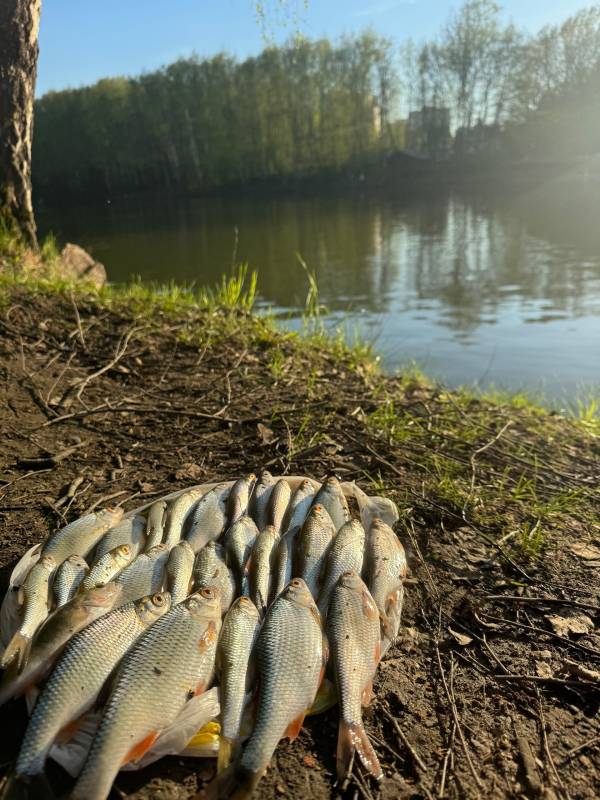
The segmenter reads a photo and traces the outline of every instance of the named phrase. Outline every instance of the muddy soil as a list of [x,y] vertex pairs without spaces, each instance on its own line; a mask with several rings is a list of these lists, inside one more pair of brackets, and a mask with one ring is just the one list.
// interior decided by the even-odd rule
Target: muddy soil
[[[336,709],[308,720],[297,741],[281,743],[255,796],[262,798],[356,798],[487,797],[597,798],[600,785],[600,726],[597,713],[600,696],[600,527],[596,511],[549,529],[543,548],[530,557],[493,544],[504,536],[510,544],[512,519],[500,520],[496,530],[483,530],[441,500],[433,501],[418,469],[424,455],[408,440],[401,446],[374,435],[365,420],[377,407],[374,377],[331,354],[303,353],[292,343],[274,337],[247,341],[243,314],[226,336],[204,345],[187,344],[180,325],[166,319],[148,321],[64,297],[31,295],[20,291],[0,313],[0,438],[0,574],[3,592],[12,566],[28,547],[92,507],[121,503],[128,509],[161,494],[194,483],[233,478],[266,465],[274,473],[305,474],[320,478],[330,470],[374,493],[369,477],[400,505],[402,514],[397,530],[407,550],[410,567],[401,635],[377,671],[374,702],[365,711],[366,725],[386,774],[377,786],[357,766],[346,788],[335,785]],[[214,761],[168,758],[138,773],[120,773],[113,797],[170,799],[190,797],[214,775]],[[597,490],[600,462],[597,440],[584,436],[561,455],[561,470],[584,491]],[[440,390],[388,380],[399,407],[422,417],[444,399]],[[25,717],[21,702],[0,709],[3,731],[0,759],[2,772],[9,770],[18,748]],[[540,460],[547,463],[550,441],[540,433]],[[494,447],[493,436],[486,432],[471,448]],[[55,767],[52,777],[63,790],[69,784]]]

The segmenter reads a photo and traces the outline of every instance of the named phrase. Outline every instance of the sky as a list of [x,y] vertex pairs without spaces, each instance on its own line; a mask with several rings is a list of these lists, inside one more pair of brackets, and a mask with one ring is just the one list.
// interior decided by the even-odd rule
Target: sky
[[[309,38],[334,37],[368,28],[399,41],[409,37],[419,40],[434,36],[452,11],[460,5],[460,0],[309,0],[306,9],[303,0],[287,0],[289,11],[282,21],[277,11],[279,0],[263,0],[269,21],[267,31],[257,20],[254,0],[43,0],[41,25],[37,91],[38,97],[48,91],[90,84],[103,77],[137,74],[158,68],[194,51],[203,57],[224,50],[241,58],[258,53],[265,45],[265,34],[278,43],[298,31]],[[534,32],[544,25],[559,22],[593,0],[500,0],[505,10],[505,16],[521,28]]]

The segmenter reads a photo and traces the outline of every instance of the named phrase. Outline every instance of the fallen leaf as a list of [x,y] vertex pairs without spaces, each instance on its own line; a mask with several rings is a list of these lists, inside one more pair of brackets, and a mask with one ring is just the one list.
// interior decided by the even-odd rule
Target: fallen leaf
[[571,545],[571,551],[581,558],[588,560],[596,560],[600,559],[600,548],[594,545],[583,542],[576,542]]
[[579,635],[590,633],[594,628],[594,624],[588,615],[581,613],[576,613],[569,616],[551,615],[547,615],[546,618],[550,623],[555,633],[561,636],[566,637],[571,633]]
[[449,627],[448,629],[453,637],[461,646],[465,646],[472,643],[473,639],[469,636],[456,631]]
[[203,476],[203,471],[200,466],[192,462],[185,462],[175,473],[175,478],[178,480],[182,480],[188,478],[193,480],[198,479]]
[[276,437],[272,429],[262,423],[257,423],[257,428],[259,436],[263,445],[267,445],[272,443]]
[[543,661],[535,661],[535,669],[536,673],[539,677],[546,678],[551,678],[553,675],[552,670],[549,664]]

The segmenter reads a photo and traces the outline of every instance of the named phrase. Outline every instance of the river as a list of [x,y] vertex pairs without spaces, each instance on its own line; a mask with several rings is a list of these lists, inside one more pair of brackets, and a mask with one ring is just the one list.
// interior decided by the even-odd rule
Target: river
[[494,386],[511,391],[526,390],[565,405],[600,382],[600,181],[584,186],[566,181],[509,195],[455,194],[431,189],[425,194],[391,197],[370,193],[304,198],[227,196],[177,203],[167,200],[142,204],[122,201],[70,210],[42,210],[39,214],[41,233],[53,230],[60,240],[81,243],[106,265],[110,281],[124,282],[138,275],[143,280],[191,282],[213,286],[234,262],[246,261],[258,271],[259,307],[274,310],[283,325],[297,329],[308,283],[297,253],[316,274],[322,303],[329,309],[324,321],[333,327],[344,324],[351,338],[355,331],[373,344],[385,368],[392,371],[414,362],[425,372],[449,385]]

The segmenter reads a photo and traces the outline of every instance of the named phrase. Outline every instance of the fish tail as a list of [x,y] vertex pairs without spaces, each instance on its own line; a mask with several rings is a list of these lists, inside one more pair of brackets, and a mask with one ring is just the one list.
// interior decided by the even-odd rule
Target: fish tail
[[383,773],[377,756],[361,723],[351,722],[340,720],[338,736],[337,757],[337,772],[339,781],[346,779],[349,773],[354,753],[356,753],[366,770],[377,780],[381,780]]
[[233,759],[235,748],[234,742],[231,738],[221,735],[219,738],[219,747],[217,759],[217,772],[219,775],[225,771],[229,766]]
[[249,800],[253,793],[265,770],[257,772],[250,771],[239,764],[231,764],[222,772],[204,789],[194,796],[193,800]]
[[5,668],[8,666],[16,659],[16,668],[20,672],[28,657],[31,647],[31,638],[17,631],[12,638],[5,650],[0,661],[0,667]]
[[43,773],[31,776],[20,775],[16,773],[12,773],[7,779],[0,792],[0,800],[55,800],[55,794],[51,788],[47,779]]

